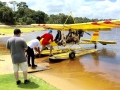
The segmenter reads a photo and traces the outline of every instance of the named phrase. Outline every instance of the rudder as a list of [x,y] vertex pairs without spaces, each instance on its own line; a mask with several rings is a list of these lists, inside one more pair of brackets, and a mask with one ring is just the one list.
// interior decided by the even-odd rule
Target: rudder
[[95,31],[94,32],[91,38],[91,41],[98,41],[99,37],[99,31],[97,30]]

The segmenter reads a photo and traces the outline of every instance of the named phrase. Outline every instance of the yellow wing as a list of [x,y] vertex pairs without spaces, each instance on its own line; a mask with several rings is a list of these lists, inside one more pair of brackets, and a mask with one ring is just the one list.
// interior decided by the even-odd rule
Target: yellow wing
[[68,24],[31,24],[31,25],[45,28],[56,30],[63,30],[76,29],[74,30],[82,29],[84,31],[95,31],[96,29],[99,30],[103,30],[101,31],[106,30],[111,30],[111,28],[120,28],[120,20],[107,20],[105,21],[92,22],[84,23]]

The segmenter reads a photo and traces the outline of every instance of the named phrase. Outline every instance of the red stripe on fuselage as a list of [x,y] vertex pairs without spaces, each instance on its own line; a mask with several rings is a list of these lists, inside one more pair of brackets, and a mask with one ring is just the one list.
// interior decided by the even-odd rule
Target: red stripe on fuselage
[[46,26],[44,23],[43,26]]
[[93,36],[98,36],[100,34],[93,34]]

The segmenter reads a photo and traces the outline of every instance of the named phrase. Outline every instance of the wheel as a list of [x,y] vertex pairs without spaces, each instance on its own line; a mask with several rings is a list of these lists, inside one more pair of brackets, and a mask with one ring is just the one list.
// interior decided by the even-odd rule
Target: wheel
[[74,59],[75,57],[75,52],[73,51],[69,53],[69,57],[70,59]]
[[95,43],[95,48],[96,50],[97,46]]

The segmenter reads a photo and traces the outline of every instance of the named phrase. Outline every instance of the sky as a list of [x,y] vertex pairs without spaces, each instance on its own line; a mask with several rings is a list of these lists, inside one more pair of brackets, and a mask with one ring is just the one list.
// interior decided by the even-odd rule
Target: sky
[[[22,1],[22,2],[26,2],[29,8],[37,11],[38,10],[42,11],[49,15],[54,14],[64,13],[65,15],[69,15],[71,11],[74,17],[86,17],[92,19],[98,18],[99,19],[120,19],[120,0],[0,0],[0,1],[5,2],[14,1],[18,2],[18,3]],[[12,7],[12,5],[9,6]]]

